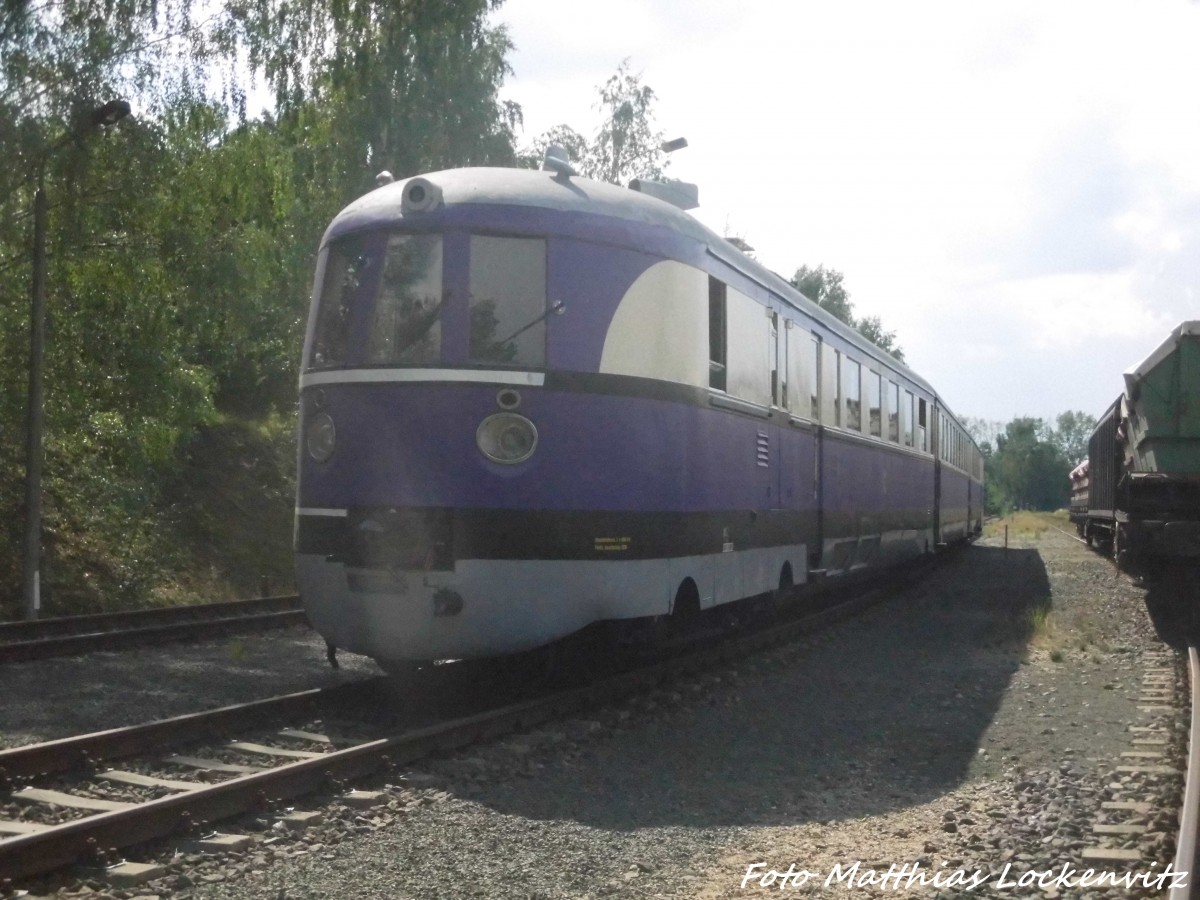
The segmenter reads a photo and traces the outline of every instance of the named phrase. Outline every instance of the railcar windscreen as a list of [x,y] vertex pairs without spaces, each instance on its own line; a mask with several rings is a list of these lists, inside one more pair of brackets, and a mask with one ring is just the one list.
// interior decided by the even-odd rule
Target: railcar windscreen
[[309,362],[310,368],[329,368],[345,365],[349,350],[350,318],[354,303],[365,282],[371,278],[373,260],[367,248],[367,238],[361,234],[343,239],[329,248],[318,306],[317,319]]
[[471,239],[469,272],[470,284],[470,329],[469,352],[471,362],[532,367],[544,367],[546,355],[546,245],[544,240],[473,235]]
[[442,238],[438,235],[412,235],[394,234],[388,239],[380,287],[375,302],[374,316],[368,344],[366,361],[370,364],[396,365],[438,363],[441,358],[441,337],[440,314],[443,303],[442,277],[443,263]]

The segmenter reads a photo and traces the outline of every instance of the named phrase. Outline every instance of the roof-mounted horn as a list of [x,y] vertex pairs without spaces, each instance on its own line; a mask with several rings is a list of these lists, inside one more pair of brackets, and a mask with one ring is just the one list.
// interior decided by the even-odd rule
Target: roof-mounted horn
[[578,173],[571,164],[566,150],[561,145],[550,145],[546,147],[542,170],[551,171],[562,177],[578,176]]

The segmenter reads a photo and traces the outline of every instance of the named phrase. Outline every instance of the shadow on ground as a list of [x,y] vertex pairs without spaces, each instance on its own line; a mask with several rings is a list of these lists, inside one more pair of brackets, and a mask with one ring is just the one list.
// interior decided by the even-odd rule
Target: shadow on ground
[[1146,589],[1147,612],[1158,635],[1164,642],[1177,649],[1186,649],[1190,641],[1200,640],[1200,574],[1194,561],[1181,562],[1161,561],[1142,565],[1138,574]]
[[961,784],[1028,645],[1050,607],[1050,581],[1037,551],[971,546],[958,552],[921,585],[851,621],[844,622],[786,652],[782,661],[748,661],[734,686],[718,688],[704,701],[691,701],[664,720],[652,720],[595,742],[579,757],[546,770],[545,775],[480,788],[473,798],[500,813],[541,820],[571,820],[598,828],[619,830],[669,826],[778,825],[873,815],[932,799]]

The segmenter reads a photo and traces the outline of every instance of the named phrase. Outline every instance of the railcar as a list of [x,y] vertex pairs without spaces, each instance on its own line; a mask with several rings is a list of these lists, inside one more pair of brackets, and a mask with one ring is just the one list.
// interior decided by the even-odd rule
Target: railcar
[[1110,550],[1119,562],[1133,557],[1200,559],[1200,320],[1181,323],[1143,362],[1124,373],[1125,390],[1102,415],[1089,441],[1086,508],[1071,513],[1081,536]]
[[680,209],[647,193],[550,171],[478,168],[437,172],[384,185],[351,204],[330,224],[320,247],[302,363],[296,523],[296,577],[310,620],[333,646],[372,657],[388,668],[414,661],[495,656],[535,648],[603,621],[623,626],[691,618],[749,596],[800,591],[808,582],[892,565],[976,534],[982,523],[982,458],[963,428],[929,384]]

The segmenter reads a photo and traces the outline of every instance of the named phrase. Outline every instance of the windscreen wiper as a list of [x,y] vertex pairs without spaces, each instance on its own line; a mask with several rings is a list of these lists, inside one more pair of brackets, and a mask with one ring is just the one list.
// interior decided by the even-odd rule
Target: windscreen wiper
[[562,314],[565,310],[565,302],[561,301],[557,301],[548,308],[544,313],[518,329],[507,337],[502,340],[495,342],[497,346],[503,346],[541,322],[548,318],[552,314]]

